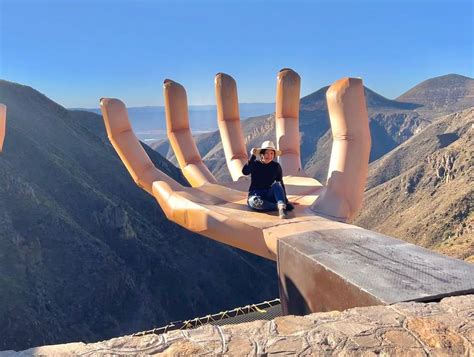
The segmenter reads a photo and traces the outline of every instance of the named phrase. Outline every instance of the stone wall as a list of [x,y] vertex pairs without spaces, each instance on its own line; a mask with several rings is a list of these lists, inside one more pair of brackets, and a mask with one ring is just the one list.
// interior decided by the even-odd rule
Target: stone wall
[[350,309],[342,312],[317,313],[301,317],[295,316],[284,316],[271,321],[257,321],[235,325],[217,326],[206,326],[192,330],[173,331],[162,335],[127,336],[92,344],[75,343],[62,345],[40,347],[17,353],[12,351],[4,352],[5,356],[16,355],[69,355],[73,354],[90,355],[135,354],[151,355],[155,354],[170,355],[301,355],[394,355],[417,356],[435,355],[442,356],[474,356],[474,295],[445,298],[440,303],[400,303],[389,306],[379,306]]

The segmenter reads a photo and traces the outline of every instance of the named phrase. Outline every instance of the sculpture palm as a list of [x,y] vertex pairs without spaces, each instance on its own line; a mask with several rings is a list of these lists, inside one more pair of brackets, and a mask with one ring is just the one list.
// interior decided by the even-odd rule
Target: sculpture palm
[[168,138],[184,175],[192,187],[183,186],[156,168],[148,157],[132,130],[124,103],[117,99],[101,98],[101,107],[109,139],[137,184],[155,197],[169,219],[192,231],[216,240],[270,259],[276,260],[278,239],[297,232],[337,229],[357,228],[344,223],[356,214],[360,207],[367,174],[370,145],[370,136],[362,80],[354,78],[344,78],[334,83],[327,92],[327,98],[333,137],[333,144],[327,182],[324,186],[315,179],[305,176],[301,166],[298,115],[299,111],[300,81],[298,74],[290,69],[284,69],[278,72],[275,120],[277,145],[282,154],[279,158],[285,176],[284,180],[289,200],[295,203],[295,209],[290,215],[290,219],[283,221],[276,215],[251,211],[247,206],[246,201],[250,180],[242,174],[242,168],[248,157],[240,122],[236,84],[232,77],[220,72],[215,78],[218,124],[228,167],[234,182],[219,184],[203,162],[191,134],[189,126],[187,99],[185,89],[179,84],[170,80],[164,80],[164,92]]

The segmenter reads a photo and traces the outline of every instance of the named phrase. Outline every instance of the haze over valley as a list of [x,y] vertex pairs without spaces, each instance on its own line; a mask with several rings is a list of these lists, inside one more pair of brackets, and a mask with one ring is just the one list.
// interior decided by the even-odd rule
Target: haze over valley
[[[162,139],[166,138],[166,127],[165,110],[163,106],[149,106],[145,107],[134,107],[128,108],[129,119],[138,138],[149,144],[151,144]],[[216,120],[217,114],[215,105],[189,105],[189,116],[190,126],[194,134],[206,133],[217,130],[217,122]],[[239,103],[239,109],[242,120],[261,115],[274,111],[275,103]],[[71,110],[88,111],[102,115],[99,108],[90,109],[80,108],[73,108]]]

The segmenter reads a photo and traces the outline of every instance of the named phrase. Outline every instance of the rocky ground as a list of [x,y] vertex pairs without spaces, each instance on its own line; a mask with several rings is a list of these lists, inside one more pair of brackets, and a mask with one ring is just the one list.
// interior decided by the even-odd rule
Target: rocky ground
[[21,352],[4,351],[2,356],[60,355],[165,355],[309,355],[345,355],[370,356],[379,355],[428,356],[472,356],[474,352],[474,294],[456,297],[445,298],[438,303],[401,303],[390,306],[379,306],[349,309],[343,312],[317,313],[301,317],[293,316],[279,317],[272,321],[256,321],[237,325],[215,326],[209,325],[192,330],[173,331],[163,335],[127,336],[93,344],[74,343],[62,345],[38,347]]

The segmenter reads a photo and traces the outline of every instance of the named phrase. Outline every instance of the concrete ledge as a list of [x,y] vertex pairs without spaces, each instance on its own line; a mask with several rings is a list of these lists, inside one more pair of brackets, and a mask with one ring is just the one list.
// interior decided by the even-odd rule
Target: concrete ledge
[[304,315],[310,313],[337,310],[341,311],[352,307],[390,304],[408,301],[439,301],[442,297],[474,293],[474,265],[455,259],[444,256],[412,244],[371,231],[348,225],[344,225],[343,229],[332,229],[298,233],[279,240],[278,247],[278,267],[281,301],[284,314]]

